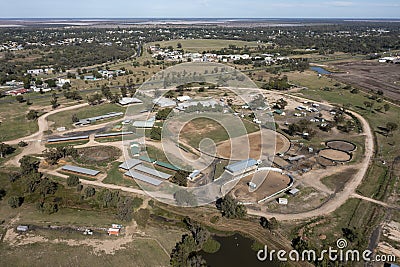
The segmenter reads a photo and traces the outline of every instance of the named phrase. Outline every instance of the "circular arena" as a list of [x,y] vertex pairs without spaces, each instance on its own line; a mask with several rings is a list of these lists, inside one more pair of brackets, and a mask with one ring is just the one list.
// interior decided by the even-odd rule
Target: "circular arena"
[[356,145],[348,141],[340,140],[331,140],[326,142],[326,146],[332,149],[349,152],[356,150]]
[[345,151],[338,150],[329,148],[321,150],[320,149],[319,156],[320,156],[329,160],[331,160],[337,162],[346,162],[351,160],[352,156],[351,154]]
[[[250,158],[261,159],[277,153],[283,153],[287,152],[290,148],[290,142],[287,137],[277,132],[271,130],[265,129],[260,130],[262,131],[255,132],[250,134],[237,137],[221,142],[217,144],[217,155],[222,158],[237,160],[244,160]],[[243,144],[247,144],[249,141],[250,152],[246,149],[241,149],[237,145]],[[273,142],[268,142],[269,139]],[[247,145],[242,146],[247,148]]]

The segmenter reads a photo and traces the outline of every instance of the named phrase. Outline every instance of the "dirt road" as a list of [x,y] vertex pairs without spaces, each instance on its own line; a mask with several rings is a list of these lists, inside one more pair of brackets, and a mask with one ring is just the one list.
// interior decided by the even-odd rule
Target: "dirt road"
[[[279,220],[300,220],[318,216],[330,214],[342,205],[354,194],[356,189],[361,183],[363,179],[366,174],[374,153],[374,143],[373,134],[371,129],[368,123],[362,116],[357,113],[350,111],[354,116],[358,118],[362,125],[364,132],[366,136],[365,143],[365,148],[364,157],[362,161],[358,166],[357,172],[353,175],[353,179],[349,181],[341,192],[334,194],[332,198],[320,207],[311,211],[301,213],[287,214],[274,213],[264,212],[253,210],[248,210],[249,214],[260,216],[264,216],[269,218],[274,217]],[[302,101],[307,100],[303,98],[282,93],[282,95],[296,98]],[[326,103],[319,103],[322,104],[328,104]],[[314,178],[318,179],[319,177]]]

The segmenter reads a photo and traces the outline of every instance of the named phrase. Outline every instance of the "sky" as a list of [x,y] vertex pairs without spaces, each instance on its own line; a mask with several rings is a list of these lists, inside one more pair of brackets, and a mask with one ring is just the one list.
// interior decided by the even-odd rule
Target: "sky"
[[323,0],[241,0],[119,0],[17,0],[13,1],[1,0],[0,18],[396,18],[400,18],[400,0],[341,0],[337,1]]

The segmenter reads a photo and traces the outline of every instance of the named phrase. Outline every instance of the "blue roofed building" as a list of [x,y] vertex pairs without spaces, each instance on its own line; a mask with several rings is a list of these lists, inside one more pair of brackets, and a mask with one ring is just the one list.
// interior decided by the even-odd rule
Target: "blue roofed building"
[[227,172],[234,176],[236,176],[248,173],[257,169],[258,163],[255,159],[250,159],[240,161],[226,166],[225,169]]

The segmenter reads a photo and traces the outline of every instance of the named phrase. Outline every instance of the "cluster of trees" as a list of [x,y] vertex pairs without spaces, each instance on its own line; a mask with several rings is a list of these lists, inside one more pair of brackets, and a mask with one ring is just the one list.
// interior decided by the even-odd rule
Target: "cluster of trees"
[[4,143],[0,143],[0,158],[3,158],[10,154],[12,154],[15,150],[16,149],[12,146]]
[[289,124],[287,131],[287,133],[293,136],[293,135],[298,134],[308,133],[308,135],[304,138],[311,139],[315,134],[316,132],[313,128],[312,130],[311,124],[308,120],[304,119],[302,119],[298,122]]
[[221,112],[223,111],[223,107],[222,106],[217,104],[218,105],[210,106],[205,106],[200,103],[199,103],[196,105],[187,107],[184,111],[186,113],[204,112]]
[[29,111],[26,116],[27,119],[30,120],[36,120],[39,116],[39,115],[38,111],[34,110],[29,110]]
[[282,90],[287,90],[291,87],[288,81],[288,77],[285,75],[282,77],[270,77],[269,82],[264,84],[264,85],[260,88],[269,90],[271,89]]
[[77,101],[82,100],[82,97],[78,91],[64,91],[64,97],[68,99],[77,100]]
[[[170,255],[170,262],[171,266],[176,267],[188,266],[193,267],[206,267],[207,265],[205,260],[197,252],[204,248],[205,244],[211,239],[212,239],[209,231],[200,224],[191,220],[191,219],[187,217],[183,220],[191,235],[187,234],[183,235],[181,241],[177,242]],[[211,240],[218,244],[217,249],[219,249],[219,244],[215,240]]]
[[78,153],[77,149],[72,146],[59,146],[61,147],[51,148],[47,149],[43,151],[43,155],[48,163],[51,165],[53,165],[57,164],[58,160],[62,158],[65,158],[69,156],[73,157],[77,157]]
[[260,225],[265,229],[269,229],[267,230],[273,231],[279,228],[279,224],[275,217],[272,217],[272,218],[268,220],[267,218],[263,217],[261,217],[260,220]]
[[162,132],[162,128],[160,127],[153,127],[150,131],[150,138],[154,140],[159,141],[161,140]]
[[166,120],[171,112],[172,112],[173,109],[171,108],[163,108],[165,109],[160,109],[156,114],[156,119],[159,120]]
[[217,200],[216,205],[217,209],[221,212],[224,217],[231,218],[242,218],[246,216],[247,212],[246,208],[243,204],[239,204],[237,200],[230,195],[227,195]]
[[288,103],[285,99],[281,98],[277,101],[276,102],[274,106],[274,108],[284,110],[285,108],[288,104]]
[[187,185],[187,178],[189,175],[191,173],[183,170],[178,170],[171,179],[172,182],[180,186],[182,186],[186,187]]

